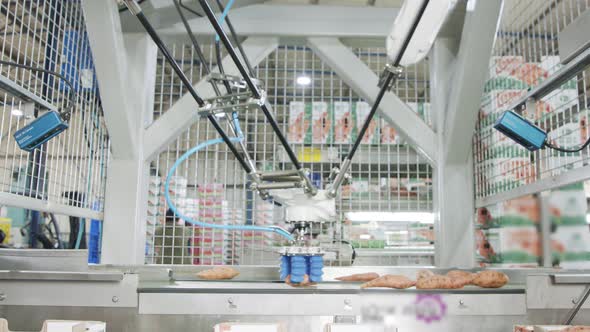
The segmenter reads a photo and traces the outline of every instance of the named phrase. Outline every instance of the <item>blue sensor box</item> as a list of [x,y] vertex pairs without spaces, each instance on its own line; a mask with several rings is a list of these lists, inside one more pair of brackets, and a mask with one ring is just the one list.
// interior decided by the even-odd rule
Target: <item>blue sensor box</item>
[[54,111],[50,111],[34,120],[33,122],[15,132],[14,137],[20,148],[25,151],[30,152],[37,148],[69,127],[65,121],[63,121],[58,113]]
[[547,133],[524,118],[513,111],[506,111],[497,121],[493,127],[530,151],[535,151],[543,147],[547,138]]

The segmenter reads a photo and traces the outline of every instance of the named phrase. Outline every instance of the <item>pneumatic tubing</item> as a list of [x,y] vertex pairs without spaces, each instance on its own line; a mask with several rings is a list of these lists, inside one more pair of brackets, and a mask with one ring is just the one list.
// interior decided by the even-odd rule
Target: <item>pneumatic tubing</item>
[[[225,142],[220,138],[201,143],[183,154],[172,166],[167,175],[165,185],[165,198],[168,205],[175,215],[192,225],[206,228],[228,230],[250,231],[271,232],[278,234],[290,241],[294,241],[293,236],[286,231],[279,228],[265,227],[261,226],[235,225],[222,225],[207,223],[195,220],[187,216],[180,211],[178,209],[171,199],[169,191],[170,189],[170,182],[171,178],[180,164],[186,160],[192,155],[197,152],[204,149],[209,146]],[[243,138],[239,137],[229,139],[233,142],[238,142]],[[242,133],[238,125],[237,127],[239,132]],[[238,118],[234,118],[236,124]]]

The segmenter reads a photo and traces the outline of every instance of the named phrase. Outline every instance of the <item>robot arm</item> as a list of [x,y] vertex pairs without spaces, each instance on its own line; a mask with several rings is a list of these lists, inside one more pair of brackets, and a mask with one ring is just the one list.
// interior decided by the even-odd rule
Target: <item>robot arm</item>
[[[425,58],[433,44],[446,18],[457,2],[457,0],[438,0],[434,1],[422,0],[412,0],[410,1],[405,1],[399,12],[393,25],[390,33],[386,40],[387,54],[390,61],[394,61],[401,55],[399,65],[404,66],[415,64]],[[403,47],[404,42],[416,18],[419,14],[424,7],[423,20],[418,21],[415,31],[404,51]]]
[[343,183],[352,159],[369,125],[375,114],[384,95],[393,85],[402,72],[402,66],[407,66],[418,62],[426,56],[448,15],[458,0],[406,0],[397,16],[387,40],[387,53],[391,63],[387,64],[379,83],[381,89],[367,117],[349,154],[343,161],[333,183],[328,190],[328,197],[335,197],[338,189]]

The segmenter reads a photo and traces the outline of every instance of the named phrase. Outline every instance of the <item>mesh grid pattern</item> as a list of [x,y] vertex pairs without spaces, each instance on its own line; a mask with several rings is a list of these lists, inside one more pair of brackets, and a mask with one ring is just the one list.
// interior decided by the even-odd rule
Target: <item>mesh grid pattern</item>
[[46,110],[31,105],[20,96],[12,94],[5,84],[0,86],[0,99],[2,114],[0,121],[0,191],[45,200],[53,203],[98,210],[102,209],[100,202],[104,196],[106,172],[110,143],[103,118],[93,64],[80,1],[1,1],[0,6],[0,52],[2,60],[20,63],[61,73],[73,84],[73,91],[59,79],[50,75],[0,64],[0,74],[8,81],[7,85],[17,85],[61,110],[67,104],[70,92],[74,92],[75,102],[68,129],[34,152],[28,153],[19,149],[13,137],[15,132],[45,112]]
[[[347,219],[347,211],[389,212],[406,211],[432,212],[431,167],[382,120],[378,117],[372,127],[373,132],[360,147],[351,167],[352,183],[345,185],[337,199],[338,222],[313,226],[314,239],[328,245],[333,252],[328,260],[329,265],[350,265],[351,244],[357,248],[356,265],[432,264],[432,225],[422,224],[380,225],[387,230],[377,239],[370,233],[380,226]],[[341,128],[355,125],[357,111],[368,106],[327,66],[305,46],[280,46],[255,68],[256,77],[263,81],[276,118],[304,167],[311,170],[314,181],[321,186],[326,185],[330,171],[336,167],[352,146],[353,130],[343,134]],[[163,181],[174,161],[190,148],[201,142],[219,137],[206,118],[194,124],[152,162],[152,173],[148,208],[146,262],[154,264],[237,264],[242,265],[277,264],[276,247],[283,243],[272,234],[215,231],[186,226],[177,221],[165,225],[166,205],[163,198]],[[248,189],[248,178],[226,147],[220,144],[199,152],[178,168],[171,185],[171,194],[176,203],[185,214],[203,221],[230,224],[282,225],[283,209],[260,199]],[[259,171],[291,169],[291,164],[261,111],[240,111],[239,116],[247,147]],[[423,73],[428,73],[427,63],[409,69],[395,88],[398,95],[419,113],[429,115],[428,83]],[[178,80],[160,58],[156,89],[156,117],[166,111],[184,92]],[[195,82],[204,76],[191,46],[174,44],[170,49],[189,77]],[[385,66],[386,58],[383,49],[353,49],[377,73]],[[314,134],[308,127],[314,120],[312,109],[319,110],[318,125],[327,130]],[[212,46],[205,45],[204,52],[211,64],[215,64]],[[297,85],[296,81],[299,76],[308,76],[311,82],[308,86]],[[301,120],[293,116],[297,111],[303,114]]]
[[[480,110],[480,115],[474,138],[474,151],[476,186],[476,198],[483,198],[509,191],[545,178],[555,176],[587,164],[590,154],[590,150],[586,149],[578,153],[562,153],[547,149],[532,154],[494,129],[493,125],[500,115],[526,94],[527,90],[550,78],[562,66],[559,51],[559,33],[582,13],[590,7],[590,1],[520,1],[510,0],[505,2],[505,6],[494,47],[490,66],[489,79],[486,85]],[[585,68],[562,86],[535,102],[535,107],[524,111],[523,115],[545,130],[549,132],[549,138],[553,143],[563,147],[575,147],[585,142],[588,136],[588,111],[590,82],[588,78],[590,68]]]

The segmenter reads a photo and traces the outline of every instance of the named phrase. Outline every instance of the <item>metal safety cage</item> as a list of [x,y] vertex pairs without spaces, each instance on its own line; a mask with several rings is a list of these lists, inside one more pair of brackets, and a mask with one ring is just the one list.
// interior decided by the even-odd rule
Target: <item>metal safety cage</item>
[[476,205],[475,223],[476,257],[479,265],[499,267],[536,267],[587,268],[590,261],[590,249],[585,245],[590,239],[586,217],[588,205],[583,181],[590,179],[588,164],[590,150],[585,148],[578,152],[567,153],[545,148],[531,153],[492,127],[505,111],[514,111],[548,133],[548,144],[568,149],[574,149],[584,144],[588,136],[590,54],[587,36],[580,36],[588,31],[586,23],[590,14],[590,1],[504,1],[504,9],[497,32],[489,69],[489,78],[486,84],[473,143]]
[[565,153],[547,149],[532,153],[521,147],[493,128],[494,123],[506,110],[515,110],[541,128],[549,133],[548,140],[555,145],[567,148],[574,148],[584,143],[588,136],[589,76],[590,72],[587,46],[576,42],[575,31],[588,31],[579,26],[589,14],[590,1],[510,1],[505,1],[490,64],[489,76],[482,99],[479,119],[473,141],[474,165],[476,181],[476,198],[478,207],[496,203],[587,179],[590,175],[586,169],[590,155],[588,147],[577,153]]
[[[433,265],[433,251],[432,224],[384,222],[385,232],[375,234],[379,224],[358,213],[351,216],[348,212],[422,212],[428,215],[432,213],[432,167],[387,123],[377,116],[351,164],[352,181],[343,187],[336,199],[338,221],[314,224],[311,234],[328,252],[326,259],[328,265],[338,266],[351,265],[354,245],[355,257],[354,265]],[[332,170],[350,150],[357,126],[361,126],[369,106],[308,48],[303,46],[281,45],[255,66],[255,76],[263,82],[276,119],[304,168],[309,169],[315,185],[325,189]],[[278,265],[277,251],[283,242],[276,235],[244,231],[232,232],[185,226],[181,221],[165,225],[166,205],[163,198],[163,180],[172,164],[186,151],[200,142],[219,137],[206,118],[193,125],[152,162],[148,206],[146,264],[197,264]],[[215,145],[198,152],[179,168],[171,182],[171,196],[182,211],[195,219],[215,223],[232,224],[275,225],[289,228],[295,225],[282,225],[284,210],[272,202],[262,200],[249,189],[248,177],[225,145]],[[243,110],[239,116],[248,151],[256,162],[258,171],[284,170],[290,168],[289,161],[263,114],[256,110]],[[403,100],[416,105],[415,110],[426,109],[429,101],[428,82],[420,73],[427,72],[427,64],[422,63],[406,72],[394,89]],[[162,58],[158,63],[155,114],[160,116],[185,92],[181,83]],[[191,45],[170,45],[171,52],[188,77],[195,82],[205,77]],[[384,49],[354,49],[372,67],[386,64]],[[213,41],[203,43],[204,53],[212,68],[216,65]]]
[[[109,158],[110,141],[104,122],[90,47],[87,38],[83,14],[79,1],[18,1],[0,2],[0,38],[1,60],[51,71],[61,74],[70,82],[71,87],[59,78],[49,74],[4,64],[0,65],[0,98],[2,113],[0,120],[0,200],[3,204],[30,209],[97,219],[102,219],[102,201],[104,197],[106,170]],[[13,137],[15,132],[46,112],[64,110],[73,96],[73,111],[68,122],[70,128],[31,153],[20,150]]]
[[[432,114],[430,103],[429,64],[428,58],[414,65],[405,67],[403,71],[396,81],[391,90],[396,95],[401,99],[431,127],[433,127]],[[370,47],[372,48],[353,48],[352,50],[375,74],[380,75],[385,67],[390,61],[387,56],[385,48]]]

